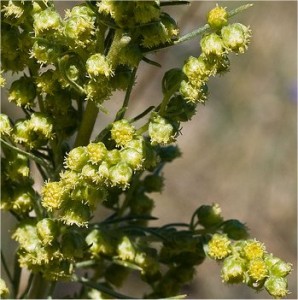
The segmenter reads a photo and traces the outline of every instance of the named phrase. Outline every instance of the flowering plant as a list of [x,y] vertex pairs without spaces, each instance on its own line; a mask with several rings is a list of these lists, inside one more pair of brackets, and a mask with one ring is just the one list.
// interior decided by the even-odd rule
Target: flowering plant
[[[251,6],[246,4],[232,11],[218,5],[207,14],[207,24],[181,37],[175,20],[163,10],[167,5],[186,5],[187,1],[87,1],[66,11],[64,18],[57,12],[53,1],[1,1],[2,71],[22,74],[10,85],[8,100],[23,109],[24,118],[14,122],[6,115],[0,114],[1,141],[3,148],[1,185],[2,189],[1,208],[11,213],[18,222],[11,236],[19,245],[17,251],[18,262],[12,274],[3,254],[2,261],[9,283],[9,290],[4,281],[0,281],[1,297],[37,298],[52,297],[57,282],[72,281],[80,285],[80,290],[72,298],[131,298],[117,292],[131,271],[136,271],[140,278],[150,287],[150,291],[139,297],[162,298],[177,296],[183,286],[193,278],[196,266],[208,258],[222,262],[221,278],[227,283],[243,283],[258,291],[264,288],[274,297],[285,297],[288,293],[286,276],[291,272],[291,265],[267,252],[264,244],[248,237],[247,227],[236,219],[224,220],[217,204],[200,206],[190,218],[189,223],[167,224],[161,227],[151,226],[154,202],[149,193],[162,191],[163,185],[162,168],[181,154],[175,143],[181,131],[181,123],[190,121],[198,105],[206,103],[208,94],[207,84],[211,77],[225,73],[230,67],[229,54],[243,54],[247,49],[251,35],[250,28],[240,23],[232,23],[230,18]],[[138,67],[142,62],[157,66],[161,65],[145,56],[149,53],[199,37],[201,52],[198,57],[187,57],[183,66],[166,71],[162,80],[162,94],[160,105],[151,106],[133,118],[127,118],[126,114]],[[106,112],[105,103],[116,90],[125,91],[124,101],[110,124],[104,124],[104,128],[91,140],[95,122],[100,113]],[[20,292],[21,270],[27,268],[30,273],[26,288]],[[45,182],[39,192],[33,185],[39,175]],[[103,207],[109,212],[105,219],[95,216]],[[40,174],[33,174],[30,168],[34,163]],[[5,80],[1,76],[1,85],[5,86]]]

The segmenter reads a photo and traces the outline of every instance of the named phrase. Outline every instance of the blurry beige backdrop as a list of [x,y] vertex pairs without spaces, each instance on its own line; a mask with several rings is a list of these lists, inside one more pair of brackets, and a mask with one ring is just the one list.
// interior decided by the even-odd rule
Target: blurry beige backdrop
[[[247,54],[231,57],[231,71],[224,76],[211,79],[209,85],[209,100],[205,106],[200,106],[197,114],[189,124],[183,124],[182,134],[177,140],[184,155],[165,168],[164,172],[166,179],[163,195],[155,194],[156,206],[153,214],[161,219],[152,225],[178,221],[188,222],[193,211],[202,204],[219,203],[225,218],[236,218],[246,223],[250,229],[251,236],[263,241],[268,251],[294,264],[294,270],[289,279],[289,287],[292,293],[288,298],[297,299],[297,266],[296,262],[297,246],[297,158],[296,110],[297,102],[297,2],[277,1],[258,1],[247,11],[234,17],[233,21],[238,21],[251,26],[253,33],[252,41]],[[150,57],[163,65],[162,71],[152,66],[143,66],[138,73],[137,84],[132,95],[132,107],[128,114],[134,116],[149,105],[157,104],[161,97],[160,80],[165,70],[175,67],[181,67],[187,56],[199,56],[199,41],[195,40],[173,48],[168,49]],[[214,299],[231,298],[270,298],[264,291],[258,294],[244,286],[229,286],[221,284],[220,273],[220,266],[213,261],[206,260],[197,270],[196,280],[184,290],[188,298]],[[206,22],[205,15],[217,3],[212,1],[192,1],[190,6],[179,6],[167,10],[178,19],[182,34],[201,26]],[[107,105],[112,115],[122,101],[124,95],[120,93],[112,98]],[[219,2],[220,6],[227,6],[229,10],[247,2],[241,1]],[[122,290],[126,292],[132,291],[132,296],[137,296],[141,293],[135,285]],[[102,127],[110,120],[109,116],[101,115],[98,128]],[[62,9],[72,4],[60,1],[56,3]],[[15,108],[2,102],[4,112]],[[2,245],[6,252],[12,244],[8,242]],[[65,292],[57,290],[57,297],[63,297]]]

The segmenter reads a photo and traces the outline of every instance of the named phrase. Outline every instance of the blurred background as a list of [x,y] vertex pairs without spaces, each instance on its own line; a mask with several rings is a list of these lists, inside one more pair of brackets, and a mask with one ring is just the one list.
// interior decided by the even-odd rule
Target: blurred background
[[[172,222],[188,222],[194,210],[202,204],[218,203],[221,207],[225,219],[234,218],[246,223],[250,230],[251,236],[265,243],[267,251],[293,264],[294,270],[289,277],[289,288],[292,292],[287,298],[297,300],[297,129],[297,1],[251,1],[253,7],[230,20],[251,26],[253,35],[247,54],[231,57],[231,71],[222,77],[212,78],[209,82],[209,99],[205,106],[199,106],[197,115],[188,124],[183,123],[182,135],[177,139],[183,156],[165,167],[164,174],[166,179],[163,193],[154,195],[156,206],[153,215],[160,219],[153,225],[160,225]],[[161,79],[165,71],[170,68],[182,66],[186,58],[199,55],[199,40],[195,39],[184,44],[158,52],[148,57],[162,64],[162,69],[143,64],[138,72],[137,83],[132,94],[131,107],[127,116],[134,116],[150,105],[159,104],[161,97]],[[196,279],[183,291],[190,299],[263,299],[270,298],[266,292],[256,293],[247,287],[238,285],[228,286],[221,282],[219,265],[213,261],[206,260],[197,270]],[[180,6],[165,9],[178,21],[182,35],[205,24],[207,12],[218,3],[230,10],[246,3],[245,1],[203,2],[192,1],[190,6]],[[110,115],[101,115],[95,131],[99,130],[112,119],[114,113],[122,102],[123,94],[118,92],[107,104]],[[2,111],[10,115],[15,112],[15,118],[19,117],[19,111],[6,102],[7,92],[3,90]],[[15,246],[8,238],[2,236],[2,247],[5,252]],[[65,8],[73,5],[72,1],[57,1],[57,5],[62,13]],[[132,291],[132,296],[141,294],[136,286],[127,286],[123,291]],[[5,213],[2,218],[2,229],[4,232],[10,219]],[[57,297],[65,295],[58,287]]]

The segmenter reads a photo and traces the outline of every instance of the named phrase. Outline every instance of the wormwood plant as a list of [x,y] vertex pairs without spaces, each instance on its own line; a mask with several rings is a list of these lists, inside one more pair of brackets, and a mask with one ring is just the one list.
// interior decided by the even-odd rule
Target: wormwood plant
[[[67,297],[80,298],[132,298],[116,291],[123,285],[130,272],[134,271],[152,290],[144,295],[139,290],[137,297],[162,298],[178,296],[182,287],[193,279],[195,268],[207,258],[222,262],[221,277],[225,283],[242,283],[258,291],[264,288],[274,297],[279,298],[288,295],[286,276],[291,272],[291,265],[267,252],[263,243],[249,238],[246,226],[238,220],[224,220],[219,205],[202,205],[191,215],[189,223],[177,223],[156,227],[151,213],[154,206],[150,193],[161,192],[163,185],[162,168],[181,154],[175,143],[180,133],[181,123],[189,121],[195,113],[198,105],[205,104],[208,95],[207,82],[212,77],[229,71],[229,55],[245,53],[252,33],[248,26],[232,22],[232,17],[251,5],[244,5],[232,11],[218,5],[207,14],[207,24],[181,37],[175,19],[164,11],[167,5],[187,4],[187,1],[87,1],[76,5],[62,17],[57,12],[53,1],[1,1],[1,62],[3,71],[16,73],[20,76],[9,87],[8,101],[22,108],[25,117],[14,122],[2,113],[0,118],[2,151],[1,208],[14,216],[17,222],[11,237],[18,242],[14,272],[1,251],[2,267],[9,282],[0,281],[1,297],[24,298],[52,298],[56,282],[71,281],[80,285],[80,291]],[[126,115],[139,64],[148,63],[154,66],[161,66],[147,57],[148,53],[184,42],[190,39],[198,39],[198,56],[187,58],[183,66],[166,71],[161,84],[161,100],[159,105],[152,106],[129,120]],[[106,112],[105,104],[116,89],[125,91],[124,101],[111,124],[103,124],[104,129],[96,134],[96,139],[90,140],[96,118]],[[20,280],[23,268],[29,270],[25,288],[20,290]],[[95,215],[104,207],[110,212],[103,220]],[[39,192],[33,184],[40,175],[44,182]],[[34,164],[40,174],[29,173]],[[5,87],[5,81],[1,76],[1,85]]]

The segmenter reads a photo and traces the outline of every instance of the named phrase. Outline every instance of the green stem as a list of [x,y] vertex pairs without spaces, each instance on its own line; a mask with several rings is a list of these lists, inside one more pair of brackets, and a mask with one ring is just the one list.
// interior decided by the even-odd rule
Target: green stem
[[123,103],[121,108],[116,115],[115,121],[123,119],[125,115],[126,111],[128,107],[128,102],[129,104],[130,97],[132,90],[132,88],[135,82],[136,73],[137,71],[137,67],[135,67],[132,72],[131,75],[130,80],[128,85]]
[[160,2],[160,5],[161,7],[164,6],[181,5],[186,5],[190,4],[190,1],[176,0],[178,1],[172,1]]
[[159,110],[159,114],[162,116],[166,111],[167,106],[171,97],[173,93],[174,92],[170,91],[169,92],[165,94],[161,103]]
[[135,132],[137,133],[135,134],[140,135],[144,133],[148,130],[149,125],[149,121],[146,123]]
[[[163,45],[159,47],[143,51],[143,53],[147,53],[155,51],[173,46],[184,42],[194,38],[195,37],[204,33],[208,30],[210,29],[210,28],[209,24],[205,24],[205,25],[181,37],[177,40],[175,41],[171,44]],[[246,4],[228,12],[228,16],[229,18],[253,6],[253,4]]]
[[39,273],[37,273],[36,275],[35,273],[32,283],[31,288],[28,295],[28,299],[44,299],[44,296],[47,294],[49,282],[48,282],[41,277],[43,276]]
[[102,284],[101,283],[97,283],[91,282],[86,278],[83,277],[75,279],[75,281],[79,282],[95,289],[105,293],[115,298],[116,299],[135,299],[135,298],[121,294],[108,288]]
[[79,130],[75,141],[74,147],[83,146],[87,145],[89,142],[96,120],[99,110],[95,103],[91,101],[88,101]]
[[86,260],[88,261],[79,262],[75,264],[75,267],[78,268],[84,268],[92,266],[96,264],[97,262],[94,260]]
[[149,107],[144,111],[135,117],[131,119],[130,120],[131,123],[133,123],[139,120],[140,119],[141,119],[155,108],[155,106],[151,106]]
[[244,5],[243,5],[235,9],[230,11],[229,13],[228,11],[228,16],[229,18],[232,17],[237,14],[240,13],[253,6],[253,4],[246,4]]
[[43,166],[48,173],[49,174],[53,173],[52,172],[52,171],[46,162],[31,153],[25,151],[20,149],[19,148],[12,145],[8,143],[2,139],[0,137],[0,142],[5,146],[11,149],[12,150],[24,155],[29,158],[33,160],[40,165]]
[[197,29],[183,36],[173,43],[173,45],[176,45],[184,42],[204,33],[205,32],[209,29],[210,29],[210,25],[209,24],[205,24],[204,26]]

